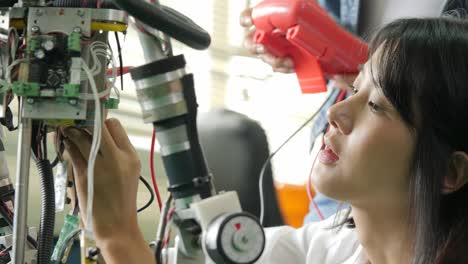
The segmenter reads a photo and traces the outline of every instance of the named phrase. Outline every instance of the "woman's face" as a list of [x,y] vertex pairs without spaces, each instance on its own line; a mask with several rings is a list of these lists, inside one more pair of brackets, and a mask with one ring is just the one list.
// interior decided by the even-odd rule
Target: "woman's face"
[[344,101],[336,104],[329,109],[328,114],[330,128],[325,137],[325,149],[319,153],[313,171],[312,181],[318,191],[332,198],[355,205],[366,206],[399,206],[407,204],[409,196],[410,169],[414,150],[415,140],[409,129],[404,123],[397,112],[383,94],[381,90],[374,85],[370,70],[370,63],[378,63],[378,52],[368,61],[354,83],[356,93]]

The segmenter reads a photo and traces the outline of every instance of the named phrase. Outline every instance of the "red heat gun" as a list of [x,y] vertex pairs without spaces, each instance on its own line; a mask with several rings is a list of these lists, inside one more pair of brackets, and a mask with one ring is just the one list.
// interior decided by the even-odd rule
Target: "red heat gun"
[[328,13],[313,0],[265,0],[253,8],[252,17],[256,30],[254,37],[254,42],[264,45],[266,51],[277,57],[290,56],[293,60],[296,73],[303,93],[316,93],[326,91],[325,75],[357,73],[359,65],[366,62],[368,55],[368,45],[339,26]]

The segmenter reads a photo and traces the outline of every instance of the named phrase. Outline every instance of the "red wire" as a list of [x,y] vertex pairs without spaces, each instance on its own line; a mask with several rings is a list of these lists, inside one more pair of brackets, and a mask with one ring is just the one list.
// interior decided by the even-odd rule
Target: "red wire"
[[335,102],[336,103],[337,103],[343,100],[347,92],[346,90],[342,90],[338,96]]
[[[318,206],[313,198],[310,201],[312,204],[317,214],[321,221],[325,219]],[[311,167],[308,179],[308,184],[310,189],[312,189],[312,183],[311,181],[312,173],[316,160],[318,156],[318,154],[317,154]],[[322,142],[321,150],[324,149],[324,145],[325,146]]]
[[99,0],[97,0],[97,7],[98,9],[101,8],[101,1]]
[[162,209],[162,202],[161,198],[157,184],[154,169],[154,149],[155,145],[156,133],[155,129],[153,129],[151,144],[150,157],[150,168],[152,181],[154,190],[156,195],[159,208],[160,212]]
[[[124,67],[123,68],[123,73],[120,72],[120,68],[121,67],[117,68],[117,76],[121,76],[122,74],[124,75],[129,73],[132,68],[133,70],[133,66],[126,66]],[[111,75],[112,73],[113,68],[110,68],[106,70],[106,75]]]
[[7,205],[6,202],[3,201],[2,203],[3,203],[2,205],[7,212],[12,219],[14,215],[13,214],[13,213]]

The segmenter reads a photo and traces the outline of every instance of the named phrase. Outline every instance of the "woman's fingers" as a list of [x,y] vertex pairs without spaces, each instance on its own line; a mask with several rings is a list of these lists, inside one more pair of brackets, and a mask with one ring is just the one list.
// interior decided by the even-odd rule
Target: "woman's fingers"
[[263,45],[257,44],[253,41],[253,36],[255,33],[255,29],[253,29],[244,37],[243,46],[252,54],[263,54],[264,52],[264,50]]
[[64,139],[64,144],[70,158],[75,169],[81,172],[85,172],[87,167],[87,160],[84,158],[79,149],[70,139]]
[[263,54],[258,56],[260,58],[266,63],[271,65],[274,71],[279,72],[287,73],[291,73],[294,72],[294,64],[290,57],[275,57],[269,54]]
[[102,132],[101,145],[100,149],[102,149],[104,153],[111,153],[115,152],[118,148],[118,143],[113,137],[108,127],[109,120],[106,120],[102,126]]
[[125,130],[121,124],[118,120],[114,118],[111,118],[105,121],[105,125],[117,148],[118,148],[125,151],[135,151],[129,139]]
[[249,27],[253,25],[252,17],[251,16],[252,8],[249,8],[240,13],[240,25],[244,27]]
[[352,88],[352,85],[357,76],[357,74],[343,74],[339,75],[335,75],[331,78],[335,81],[334,86],[336,88],[353,92],[351,86]]
[[64,142],[67,140],[72,143],[81,154],[84,159],[88,160],[90,152],[92,139],[92,136],[82,130],[72,127],[68,127],[64,129],[63,130],[63,134],[66,138]]

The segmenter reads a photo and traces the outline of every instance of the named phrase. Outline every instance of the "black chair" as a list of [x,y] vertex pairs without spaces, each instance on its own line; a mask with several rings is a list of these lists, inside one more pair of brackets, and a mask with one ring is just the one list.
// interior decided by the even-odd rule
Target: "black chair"
[[[258,183],[261,169],[269,154],[268,142],[264,131],[258,123],[244,115],[233,111],[222,109],[217,109],[204,113],[200,113],[198,120],[198,127],[200,142],[210,170],[214,177],[214,185],[217,191],[226,190],[234,190],[238,193],[243,210],[253,214],[259,217],[260,213],[260,203]],[[284,224],[278,205],[273,181],[271,165],[265,170],[264,181],[265,215],[264,220],[264,227],[276,226]]]

